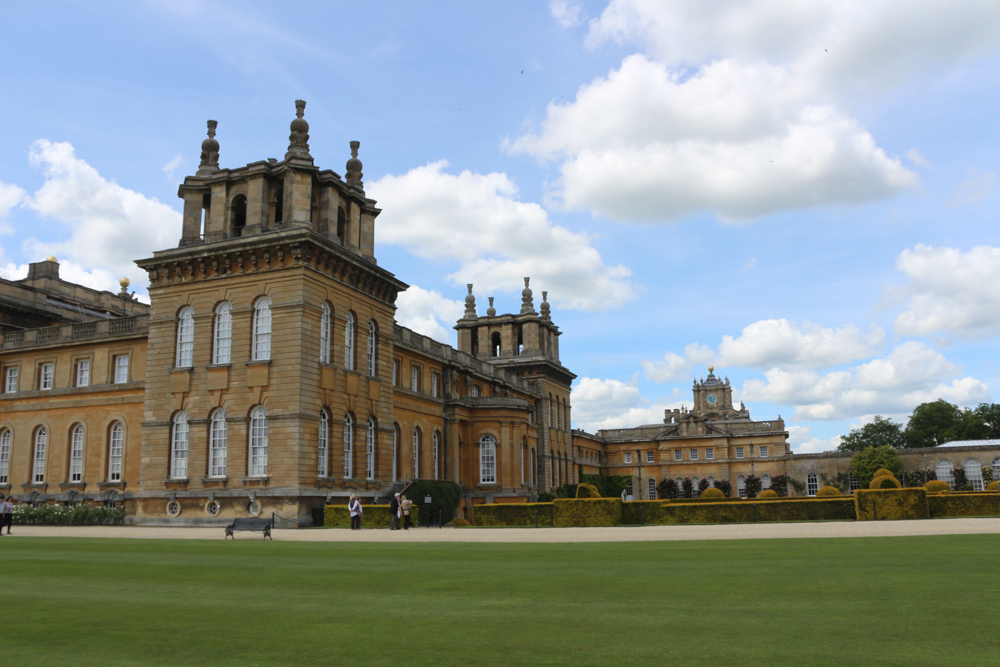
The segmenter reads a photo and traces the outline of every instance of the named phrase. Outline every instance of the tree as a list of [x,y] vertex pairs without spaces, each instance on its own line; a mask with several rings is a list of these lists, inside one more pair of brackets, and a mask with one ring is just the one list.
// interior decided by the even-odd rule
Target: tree
[[861,451],[854,454],[851,463],[851,470],[857,477],[862,488],[867,488],[879,468],[885,468],[893,472],[898,480],[901,470],[901,462],[898,454],[894,448],[884,445],[877,447],[868,447]]
[[871,446],[888,446],[896,449],[904,447],[903,426],[879,415],[875,415],[873,421],[859,428],[851,430],[849,434],[842,437],[838,451],[845,452],[859,451]]
[[958,432],[962,422],[962,414],[958,407],[942,399],[936,401],[922,404],[914,409],[904,433],[907,448],[934,447],[953,439],[953,435]]
[[1000,438],[1000,404],[993,404],[983,403],[974,409],[966,409],[961,412],[958,423],[948,432],[948,440],[977,440],[995,438]]

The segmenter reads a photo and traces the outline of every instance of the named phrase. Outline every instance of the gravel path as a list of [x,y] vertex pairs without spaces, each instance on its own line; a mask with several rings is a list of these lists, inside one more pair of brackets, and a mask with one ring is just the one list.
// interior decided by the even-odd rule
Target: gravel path
[[[415,528],[408,531],[390,531],[386,529],[274,529],[273,534],[275,541],[357,542],[446,542],[523,543],[665,541],[702,540],[900,536],[956,534],[1000,534],[1000,518],[955,518],[932,520],[860,522],[832,522],[663,526],[595,528],[442,528]],[[223,527],[63,526],[14,526],[14,534],[1,536],[0,543],[20,536],[163,539],[224,539]],[[258,533],[237,533],[237,539],[262,539]]]

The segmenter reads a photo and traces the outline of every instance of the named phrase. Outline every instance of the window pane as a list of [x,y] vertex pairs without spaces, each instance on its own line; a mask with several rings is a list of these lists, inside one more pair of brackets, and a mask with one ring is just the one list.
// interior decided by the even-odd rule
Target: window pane
[[366,479],[370,480],[374,479],[375,455],[376,431],[376,427],[373,420],[369,419],[367,427],[366,444]]
[[9,471],[9,466],[12,438],[12,434],[9,429],[0,430],[0,484],[5,484],[9,483],[8,479]]
[[496,461],[495,438],[491,435],[485,435],[481,438],[480,445],[480,484],[496,484]]
[[250,476],[267,476],[268,447],[268,427],[265,408],[259,407],[251,412],[250,431]]
[[345,479],[349,479],[353,477],[353,421],[351,415],[347,414],[345,418],[343,437],[343,470]]
[[114,482],[121,481],[122,473],[123,443],[123,426],[119,421],[112,426],[109,447],[109,452],[108,481]]
[[228,431],[225,411],[220,409],[215,411],[212,418],[210,436],[210,477],[224,477],[226,473],[228,438]]
[[328,476],[328,444],[329,422],[326,410],[321,410],[317,436],[318,446],[317,454],[318,464],[318,476],[324,477]]
[[44,483],[44,479],[45,461],[47,445],[47,431],[44,427],[40,427],[36,432],[33,464],[32,481],[35,483]]
[[231,305],[228,303],[222,303],[216,309],[216,313],[214,335],[214,346],[213,363],[218,364],[227,364],[231,362],[231,348],[232,324]]
[[115,383],[126,383],[128,380],[128,367],[129,357],[126,355],[120,355],[115,357]]
[[178,368],[192,367],[193,363],[194,331],[194,310],[190,307],[185,307],[179,314],[177,330],[177,341],[176,364]]
[[180,413],[175,417],[172,436],[172,457],[171,476],[175,478],[186,478],[187,472],[188,436],[189,428],[186,413]]
[[257,300],[255,307],[252,356],[253,360],[269,360],[271,357],[271,328],[272,324],[270,307],[271,301],[269,297],[264,297]]

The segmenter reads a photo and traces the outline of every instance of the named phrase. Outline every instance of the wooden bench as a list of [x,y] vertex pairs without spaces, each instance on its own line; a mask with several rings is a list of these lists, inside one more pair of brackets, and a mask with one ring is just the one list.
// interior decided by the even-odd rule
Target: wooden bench
[[225,528],[225,538],[233,537],[235,540],[234,531],[245,531],[262,532],[264,540],[268,538],[273,539],[271,536],[272,520],[265,518],[237,518]]

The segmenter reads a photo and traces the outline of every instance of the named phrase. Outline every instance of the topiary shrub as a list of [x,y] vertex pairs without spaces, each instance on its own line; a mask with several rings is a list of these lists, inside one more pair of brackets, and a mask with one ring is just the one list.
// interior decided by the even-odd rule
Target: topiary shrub
[[601,496],[597,487],[591,484],[582,483],[577,486],[576,493],[576,498],[600,498]]
[[998,486],[1000,486],[1000,482],[994,481],[987,485],[986,490],[988,492],[995,492],[999,491]]
[[878,476],[874,478],[869,486],[870,489],[898,489],[902,487],[900,483],[893,475],[884,475],[882,476]]
[[891,476],[895,478],[895,474],[891,471],[885,468],[880,468],[876,470],[873,476],[873,479],[883,476]]
[[461,517],[456,517],[452,523],[452,525],[458,528],[471,527],[471,525],[468,521]]
[[701,492],[701,498],[705,499],[720,498],[724,498],[725,494],[721,490],[717,488],[708,488]]
[[[838,497],[842,496],[842,492],[836,487],[829,485],[827,485],[820,488],[816,493],[816,497]],[[897,489],[899,485],[897,481]]]
[[762,491],[759,497],[761,500],[776,499],[780,497],[778,493],[772,489],[769,489]]
[[950,486],[947,482],[939,480],[933,480],[926,483],[924,487],[928,493],[949,493],[951,490]]
[[537,501],[539,503],[544,503],[553,502],[555,498],[555,494],[548,492],[542,492],[538,494]]

